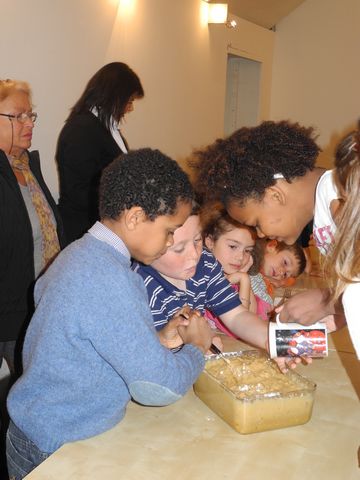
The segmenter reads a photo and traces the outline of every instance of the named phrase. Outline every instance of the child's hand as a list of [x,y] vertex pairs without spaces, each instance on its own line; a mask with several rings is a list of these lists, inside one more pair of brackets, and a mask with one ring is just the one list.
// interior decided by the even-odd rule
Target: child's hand
[[334,303],[328,301],[328,291],[325,289],[311,289],[296,294],[290,298],[283,304],[281,308],[276,307],[276,312],[280,312],[279,320],[284,323],[295,322],[305,325],[311,325],[330,314],[336,313]]
[[241,267],[240,272],[247,273],[250,268],[253,265],[254,259],[252,255],[250,255],[246,263]]
[[178,316],[180,316],[184,317],[188,319],[193,312],[194,312],[189,305],[186,304],[178,310],[177,311],[173,317],[174,318]]
[[226,276],[226,277],[231,284],[240,284],[245,281],[246,282],[250,282],[249,276],[247,273],[243,272],[234,272],[234,273],[227,275]]
[[181,325],[178,327],[178,331],[182,339],[184,344],[191,344],[197,347],[205,353],[208,351],[212,342],[213,333],[206,319],[197,312],[193,311],[188,318],[189,322],[188,326]]
[[168,322],[164,328],[157,332],[159,339],[160,343],[168,349],[180,347],[183,343],[182,337],[179,335],[178,328],[180,326],[188,326],[190,321],[188,317],[190,309],[189,307],[183,307],[182,309],[178,310],[171,320]]
[[[220,337],[218,336],[214,336],[212,339],[212,344],[213,344],[221,351],[223,351],[223,343]],[[208,353],[206,354],[210,354],[214,353],[210,350],[206,352]]]
[[[301,356],[289,356],[287,357],[276,357],[272,359],[277,363],[277,364],[279,368],[282,373],[286,373],[290,369],[295,369],[297,365],[301,363],[310,364],[312,363],[312,359],[311,357]],[[269,353],[269,343],[267,340],[266,344],[266,348],[268,355]],[[282,308],[281,306],[280,309]]]
[[302,363],[311,364],[312,362],[312,358],[303,356],[304,357],[280,357],[274,358],[274,360],[277,364],[279,368],[282,373],[286,373],[289,369],[295,369],[298,364]]

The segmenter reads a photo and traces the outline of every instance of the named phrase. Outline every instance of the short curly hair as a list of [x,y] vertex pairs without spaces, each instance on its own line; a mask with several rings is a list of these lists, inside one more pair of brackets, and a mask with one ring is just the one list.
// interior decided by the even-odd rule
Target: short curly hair
[[99,210],[101,219],[109,218],[117,219],[122,212],[134,206],[138,206],[142,208],[149,219],[153,220],[161,215],[171,215],[175,213],[179,202],[189,203],[193,202],[193,191],[188,176],[175,161],[159,151],[147,148],[132,151],[126,155],[122,155],[116,159],[107,167],[103,171],[100,183],[99,198]]
[[280,174],[289,182],[296,178],[304,175],[315,168],[315,162],[320,150],[315,141],[313,127],[304,128],[297,123],[266,121],[257,126],[241,128],[225,139],[219,139],[205,149],[196,151],[189,165],[195,169],[194,185],[197,193],[202,201],[221,201],[226,206],[229,200],[235,200],[241,207],[250,199],[262,200],[265,190],[277,182],[273,175]]

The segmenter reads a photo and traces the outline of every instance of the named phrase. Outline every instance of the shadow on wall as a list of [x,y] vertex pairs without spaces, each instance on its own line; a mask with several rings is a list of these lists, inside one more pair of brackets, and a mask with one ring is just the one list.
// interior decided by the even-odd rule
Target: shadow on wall
[[340,132],[333,133],[330,138],[329,143],[324,147],[322,152],[319,155],[317,162],[317,166],[324,167],[322,168],[330,169],[334,168],[334,161],[335,151],[337,146],[344,136],[345,136],[358,127],[356,121],[345,128]]

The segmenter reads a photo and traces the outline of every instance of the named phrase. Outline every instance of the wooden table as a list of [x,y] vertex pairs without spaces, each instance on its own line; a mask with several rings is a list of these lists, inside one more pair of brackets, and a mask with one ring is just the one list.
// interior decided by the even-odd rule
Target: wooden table
[[[306,425],[248,435],[238,434],[219,418],[190,391],[186,396],[175,404],[167,407],[144,407],[134,404],[129,405],[124,420],[110,431],[87,440],[65,445],[25,478],[29,480],[90,480],[183,480],[236,479],[257,480],[272,479],[301,480],[358,480],[360,476],[358,453],[360,442],[360,363],[356,358],[346,329],[329,336],[329,357],[315,360],[311,366],[299,366],[298,371],[318,383],[312,419]],[[238,341],[227,339],[226,350],[230,352],[244,347]]]

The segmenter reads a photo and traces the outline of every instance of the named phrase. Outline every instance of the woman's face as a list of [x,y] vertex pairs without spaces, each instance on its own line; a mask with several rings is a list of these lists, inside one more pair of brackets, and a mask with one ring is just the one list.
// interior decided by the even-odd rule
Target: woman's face
[[128,101],[125,107],[124,114],[125,115],[133,111],[134,109],[134,103],[137,98],[136,96],[131,96]]
[[[9,155],[19,156],[23,151],[31,146],[32,134],[34,123],[31,119],[27,118],[25,122],[21,123],[15,118],[9,118],[4,116],[0,116],[0,148]],[[0,113],[4,114],[15,115],[22,113],[32,113],[32,106],[28,95],[25,92],[17,91],[11,94],[2,101],[0,101]]]

